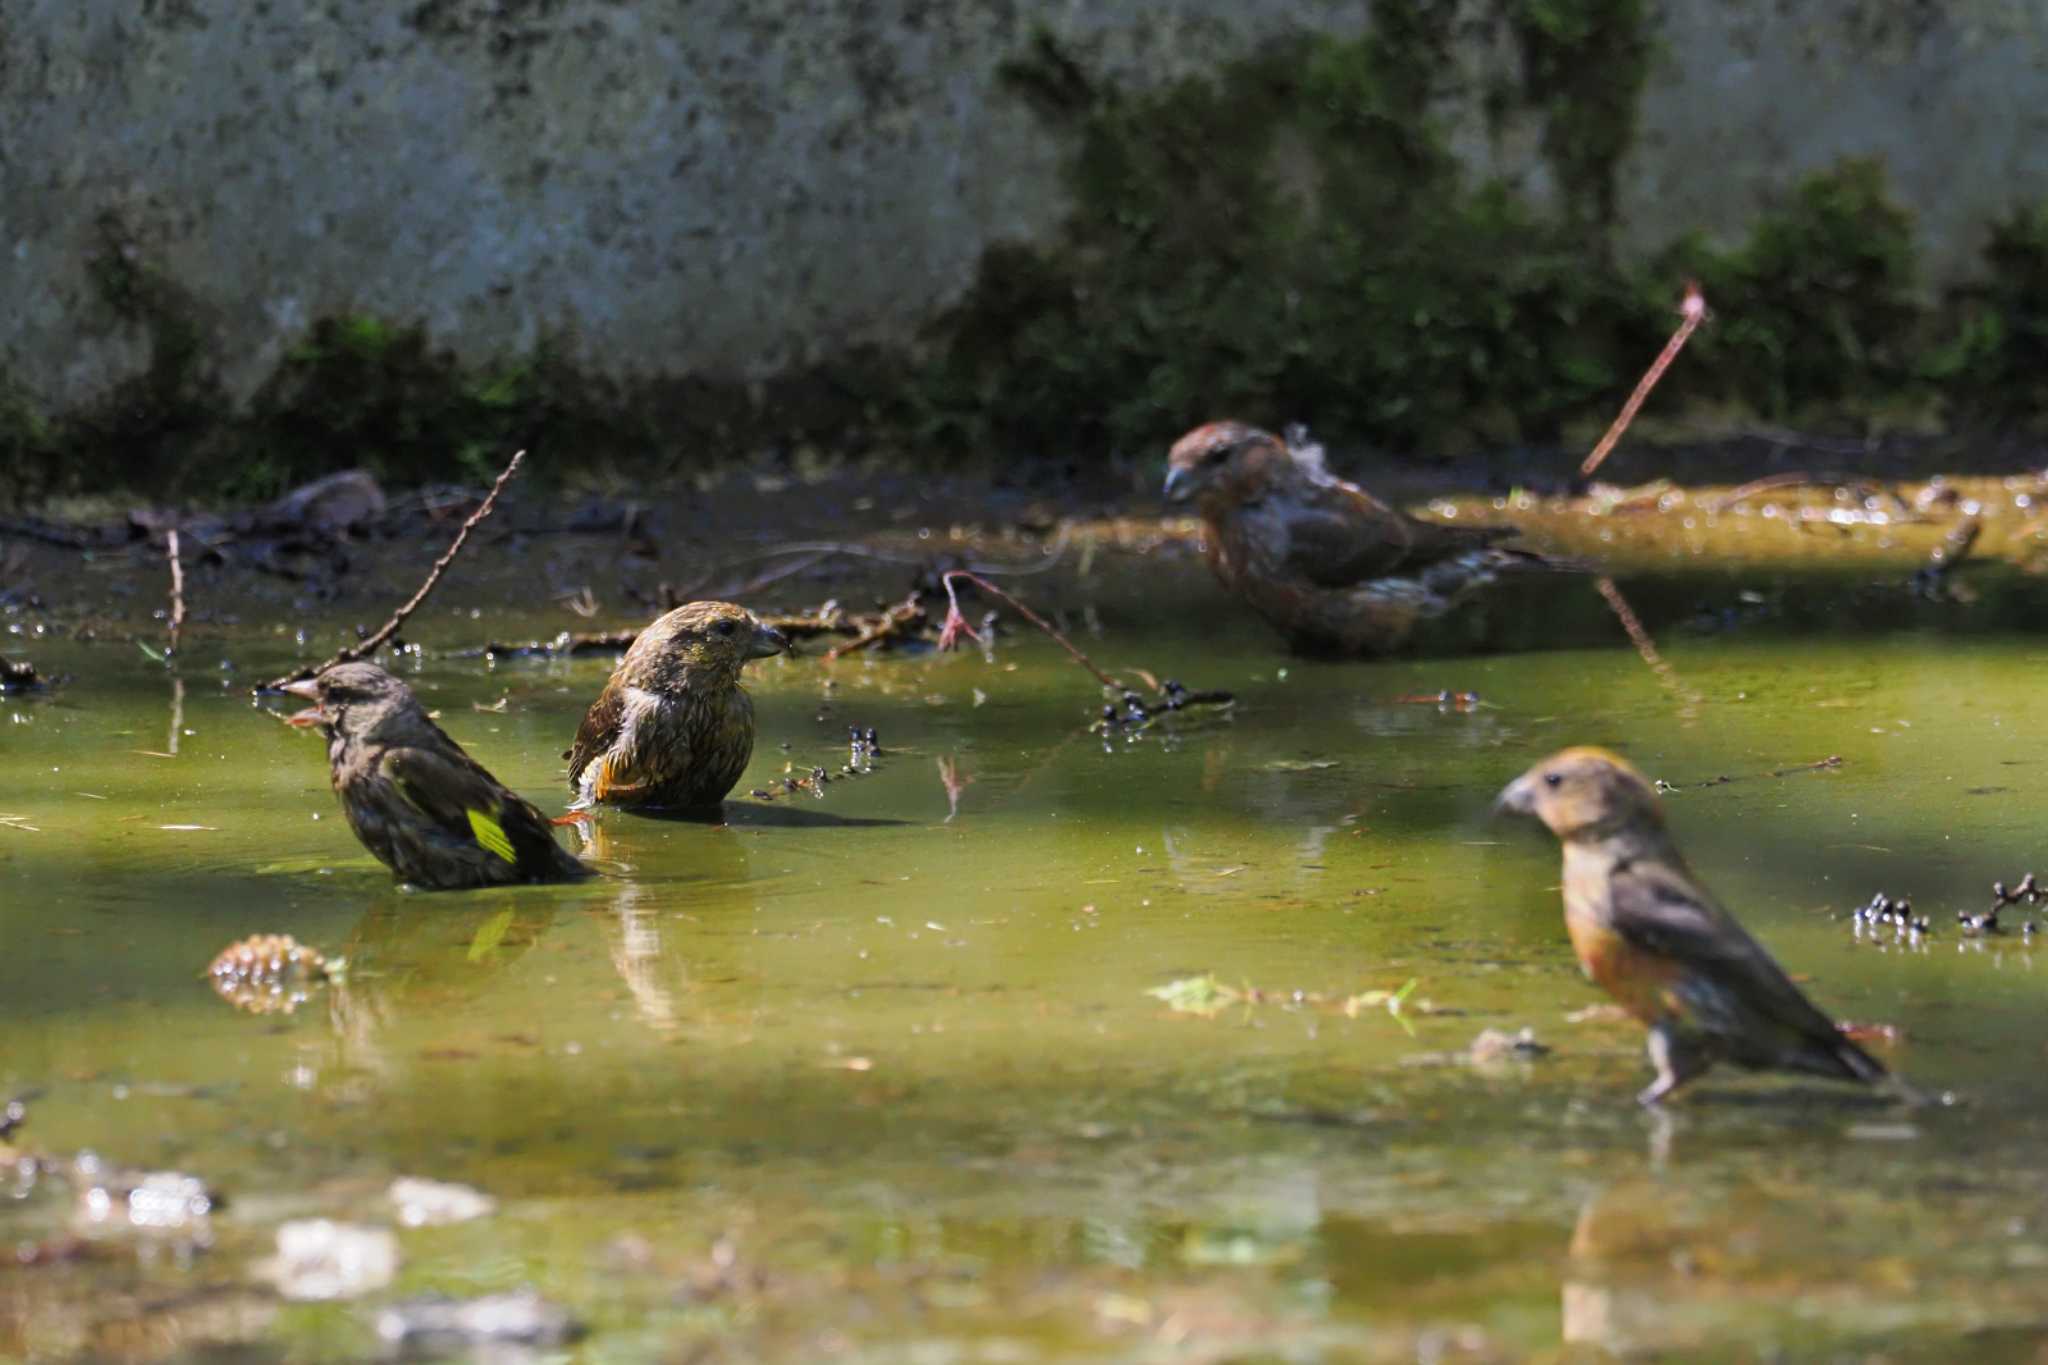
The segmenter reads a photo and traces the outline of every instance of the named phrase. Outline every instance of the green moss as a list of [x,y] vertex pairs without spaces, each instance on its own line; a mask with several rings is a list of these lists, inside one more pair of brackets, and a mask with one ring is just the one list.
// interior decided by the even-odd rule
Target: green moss
[[1910,216],[1888,196],[1882,166],[1875,161],[1853,160],[1799,182],[1784,206],[1759,218],[1745,244],[1733,250],[1719,250],[1694,237],[1668,250],[1651,268],[1654,275],[1698,278],[1716,317],[1696,342],[1674,390],[1737,401],[1766,416],[1782,419],[1886,397],[1915,381],[1915,352],[1923,341],[1926,311],[1915,292],[1915,247]]
[[118,385],[106,398],[67,423],[62,439],[75,450],[74,472],[88,483],[129,482],[136,455],[166,467],[180,467],[213,434],[226,405],[209,357],[208,330],[198,305],[170,274],[149,261],[122,218],[109,212],[97,221],[98,242],[87,266],[101,303],[117,325],[142,332],[150,355],[143,373]]
[[1076,144],[1069,173],[1077,207],[1063,239],[1050,249],[990,252],[975,290],[937,333],[945,357],[926,393],[926,431],[982,446],[1045,451],[1078,443],[1126,450],[1152,448],[1198,417],[1228,411],[1271,422],[1294,418],[1406,447],[1552,437],[1593,398],[1610,392],[1629,353],[1651,329],[1634,289],[1613,271],[1588,271],[1580,233],[1540,217],[1494,187],[1468,187],[1428,112],[1454,6],[1382,4],[1374,33],[1355,42],[1310,37],[1140,96],[1092,83],[1045,38],[1010,77],[1038,106],[1070,120]]
[[1639,99],[1649,71],[1650,48],[1643,0],[1505,0],[1504,11],[1521,49],[1524,86],[1521,99],[1546,114],[1543,149],[1562,190],[1567,214],[1577,225],[1598,232],[1603,242],[1615,217],[1617,171],[1635,136]]
[[547,350],[532,360],[470,369],[447,350],[434,348],[422,327],[396,325],[375,317],[347,316],[320,320],[256,393],[247,418],[248,436],[262,454],[251,475],[279,487],[328,467],[338,449],[381,476],[473,478],[496,465],[525,434]]
[[[1617,166],[1630,141],[1649,50],[1640,0],[1501,0],[1522,46],[1527,87],[1512,99],[1547,111],[1547,152],[1565,189],[1563,213],[1543,215],[1497,186],[1468,184],[1430,119],[1434,74],[1444,71],[1448,7],[1381,4],[1373,33],[1357,42],[1311,37],[1141,96],[1106,91],[1044,41],[1012,78],[1072,125],[1074,218],[1050,248],[992,251],[975,289],[939,333],[946,359],[928,398],[927,432],[979,445],[1038,451],[1074,445],[1152,452],[1195,420],[1227,413],[1270,424],[1301,417],[1339,438],[1425,451],[1556,438],[1606,417],[1668,333],[1682,281],[1698,277],[1715,312],[1660,400],[1669,409],[1691,397],[1772,417],[1857,420],[1924,393],[1929,313],[1916,291],[1916,250],[1910,217],[1891,200],[1880,164],[1854,160],[1800,182],[1732,248],[1689,237],[1645,263],[1617,262],[1605,245]],[[2016,222],[2001,235],[2017,284],[1986,313],[2031,316],[2027,345],[2048,345],[2048,220]],[[2032,354],[1980,319],[1972,344],[2019,370]]]
[[1923,362],[1923,375],[1950,399],[1952,416],[1971,423],[2039,423],[2048,416],[2048,203],[2037,203],[2016,210],[1992,225],[1984,254],[1984,280],[1950,290],[1942,334]]

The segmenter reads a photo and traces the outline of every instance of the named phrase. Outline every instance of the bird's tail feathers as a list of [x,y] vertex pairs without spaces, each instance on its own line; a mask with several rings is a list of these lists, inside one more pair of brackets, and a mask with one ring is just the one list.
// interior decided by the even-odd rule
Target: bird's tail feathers
[[1510,547],[1491,546],[1487,553],[1498,560],[1494,567],[1501,572],[1547,572],[1585,574],[1600,572],[1599,567],[1589,561],[1573,557],[1553,555],[1538,551]]
[[1895,1082],[1902,1085],[1886,1067],[1857,1044],[1845,1036],[1834,1041],[1833,1052],[1835,1061],[1850,1078],[1875,1085],[1888,1086]]

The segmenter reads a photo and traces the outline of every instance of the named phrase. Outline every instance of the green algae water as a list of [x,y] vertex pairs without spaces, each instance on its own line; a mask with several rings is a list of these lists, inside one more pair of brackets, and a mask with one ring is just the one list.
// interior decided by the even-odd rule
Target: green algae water
[[[0,648],[68,681],[0,704],[0,1096],[30,1096],[15,1150],[196,1175],[223,1198],[203,1237],[84,1236],[65,1180],[0,1184],[0,1359],[343,1361],[376,1354],[375,1310],[426,1293],[465,1297],[531,1286],[580,1320],[581,1337],[530,1354],[572,1360],[1246,1361],[2033,1358],[2048,1330],[2048,1076],[2041,1064],[2042,964],[2015,906],[2002,936],[1963,937],[1953,917],[2047,860],[2040,645],[2048,585],[1988,567],[1972,603],[1923,602],[1895,576],[1762,571],[1619,580],[1656,649],[1650,668],[1589,582],[1506,592],[1427,642],[1436,656],[1363,664],[1290,660],[1190,562],[1130,558],[1023,587],[1101,664],[1237,694],[1130,733],[1097,730],[1101,689],[1045,638],[1008,627],[987,653],[802,656],[751,667],[760,741],[723,826],[604,814],[586,851],[604,877],[579,886],[422,895],[402,888],[352,840],[328,789],[323,747],[248,687],[382,615],[383,585],[324,609],[257,592],[198,620],[172,669],[127,641],[155,629],[135,603],[79,641],[19,608]],[[1851,1089],[1717,1071],[1665,1115],[1638,1111],[1642,1039],[1579,976],[1561,930],[1552,840],[1488,814],[1494,792],[1539,756],[1571,742],[1613,745],[1670,786],[1669,817],[1697,869],[1829,1012],[1875,1029],[1879,1056],[1955,1105],[1911,1112]],[[611,659],[487,662],[453,650],[574,625],[504,585],[455,582],[417,623],[402,672],[471,754],[552,813],[566,804],[559,757]],[[262,1276],[281,1223],[312,1217],[397,1229],[396,1278],[342,1302],[287,1301]],[[289,1014],[236,1011],[201,978],[215,952],[252,933],[287,933],[348,965]],[[404,1229],[384,1191],[402,1175],[465,1183],[498,1201],[485,1219]],[[1910,897],[1931,935],[1857,934],[1849,913],[1879,891]],[[874,770],[849,776],[849,726],[877,731]],[[1477,1035],[1527,1029],[1537,1045],[1474,1058]],[[781,787],[818,766],[834,776],[819,797]]]

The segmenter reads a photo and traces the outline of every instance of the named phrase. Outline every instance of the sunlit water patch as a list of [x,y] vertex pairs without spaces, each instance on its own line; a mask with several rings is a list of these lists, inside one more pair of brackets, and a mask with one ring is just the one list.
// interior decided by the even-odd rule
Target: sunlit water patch
[[[18,1150],[194,1174],[225,1198],[202,1236],[83,1234],[65,1180],[22,1188],[0,1231],[31,1263],[0,1271],[0,1356],[354,1359],[375,1348],[372,1308],[432,1291],[465,1296],[532,1285],[583,1322],[579,1358],[1168,1359],[1515,1359],[1595,1348],[1746,1356],[1776,1351],[2024,1359],[2048,1304],[2039,954],[2027,936],[1963,937],[1952,919],[2044,860],[2037,813],[2048,800],[2035,635],[2048,595],[2029,578],[1997,578],[1971,603],[1924,604],[1891,584],[1766,574],[1622,582],[1662,665],[1649,668],[1590,586],[1516,595],[1445,628],[1438,658],[1343,664],[1284,659],[1194,573],[1159,600],[1138,584],[1034,588],[1098,608],[1097,660],[1238,695],[1128,733],[1099,730],[1100,689],[1046,641],[1007,633],[990,653],[771,660],[752,672],[761,740],[723,826],[606,813],[585,850],[604,876],[585,885],[430,895],[402,889],[352,840],[329,791],[322,749],[246,688],[293,657],[274,631],[220,629],[169,672],[126,645],[37,641],[36,664],[71,681],[0,705],[8,791],[0,801],[0,1088],[31,1094]],[[1892,1031],[1885,1057],[1957,1106],[1918,1112],[1813,1084],[1715,1074],[1667,1117],[1639,1114],[1640,1033],[1597,1012],[1560,931],[1553,843],[1488,814],[1499,785],[1559,745],[1610,744],[1669,786],[1670,819],[1699,871],[1833,1013]],[[506,782],[553,812],[567,803],[559,756],[609,660],[501,664],[426,655],[406,673],[446,729]],[[287,1302],[257,1273],[285,1220],[320,1217],[397,1227],[385,1189],[403,1174],[464,1182],[499,1201],[480,1222],[400,1231],[397,1280],[345,1303]],[[221,947],[274,931],[347,963],[293,1012],[238,1013],[201,976]],[[1910,896],[1935,932],[1911,943],[1857,935],[1848,913],[1878,891]],[[1528,1028],[1539,1048],[1474,1062],[1475,1036]],[[436,635],[560,628],[507,610]],[[850,751],[848,728],[877,733],[872,762]],[[824,767],[822,796],[782,785]]]

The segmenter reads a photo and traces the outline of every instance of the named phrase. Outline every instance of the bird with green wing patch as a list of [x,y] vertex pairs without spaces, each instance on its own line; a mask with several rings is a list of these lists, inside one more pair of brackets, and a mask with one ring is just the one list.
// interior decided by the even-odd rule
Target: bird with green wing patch
[[371,852],[405,881],[424,889],[457,889],[516,883],[570,881],[593,873],[556,841],[550,821],[531,803],[506,788],[432,721],[407,685],[377,665],[361,661],[338,664],[284,689],[316,703],[289,719],[295,725],[319,727],[328,738],[332,782],[352,831]]

